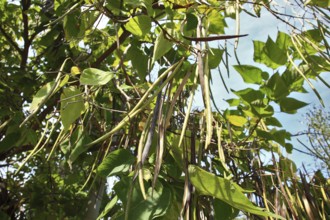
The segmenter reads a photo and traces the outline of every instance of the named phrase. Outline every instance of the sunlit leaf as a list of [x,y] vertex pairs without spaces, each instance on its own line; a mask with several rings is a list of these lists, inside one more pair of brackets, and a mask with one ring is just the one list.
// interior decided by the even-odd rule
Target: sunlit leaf
[[248,65],[235,65],[234,67],[237,72],[241,75],[244,81],[244,82],[249,83],[260,84],[264,81],[262,80],[268,79],[268,73],[264,72],[260,69],[254,66]]
[[229,105],[230,106],[238,106],[240,103],[240,99],[227,99],[226,101]]
[[227,115],[226,117],[228,121],[232,124],[236,126],[241,127],[247,122],[247,118],[242,116],[236,115]]
[[213,69],[218,67],[219,66],[222,59],[222,57],[224,50],[223,50],[216,48],[210,48],[208,54],[208,64],[210,69]]
[[254,61],[260,63],[264,64],[269,67],[275,69],[281,66],[282,65],[286,64],[287,60],[287,56],[285,52],[286,51],[282,49],[270,38],[269,37],[266,43],[259,41],[253,41],[254,45]]
[[151,28],[151,20],[149,16],[144,15],[140,15],[138,16],[133,17],[125,24],[125,28],[130,32],[133,34],[138,36],[141,37],[149,32]]
[[287,47],[292,47],[293,45],[291,38],[289,35],[283,32],[279,31],[277,34],[276,44],[280,49],[285,50],[289,48]]
[[[307,36],[312,40],[315,42],[319,42],[318,43],[322,41],[323,40],[322,31],[319,29],[312,29],[302,32],[302,35],[306,35]],[[325,2],[324,0],[323,2]],[[329,2],[330,4],[330,1]]]
[[48,83],[42,87],[40,89],[33,98],[29,111],[32,112],[33,112],[38,109],[40,103],[42,103],[44,99],[48,96],[51,91],[53,86],[54,86],[55,82],[53,81]]
[[202,195],[214,197],[221,200],[226,203],[235,208],[242,211],[261,216],[268,217],[273,217],[281,219],[285,219],[283,217],[273,214],[262,208],[256,206],[243,194],[243,189],[233,182],[224,178],[218,177],[213,174],[209,173],[202,169],[198,167],[190,164],[188,170],[189,174],[189,178],[191,182],[199,193]]
[[207,22],[208,22],[208,31],[212,34],[220,34],[224,33],[224,29],[226,26],[226,24],[224,18],[221,14],[222,13],[217,12],[216,10],[212,10],[211,13],[208,14],[207,19],[204,20]]
[[304,82],[304,78],[302,77],[301,76],[297,71],[293,70],[291,71],[287,69],[281,76],[282,79],[287,86],[289,90],[289,91],[306,92],[306,91],[303,87]]
[[108,83],[113,77],[114,79],[114,73],[110,72],[103,71],[95,68],[86,68],[88,69],[84,69],[80,77],[80,83],[83,85],[104,85]]
[[250,88],[246,88],[248,89],[245,89],[237,91],[233,91],[234,93],[235,94],[240,97],[245,101],[249,103],[251,103],[256,100],[262,100],[264,98],[264,94],[261,91],[252,89]]
[[156,41],[155,43],[152,62],[154,63],[156,61],[161,57],[167,53],[172,47],[173,43],[165,38],[163,32],[161,32],[156,39]]
[[80,116],[85,110],[84,100],[83,99],[80,90],[75,87],[71,86],[64,89],[62,94],[61,95],[61,106],[60,113],[63,125],[65,130],[69,129],[69,128],[73,122],[79,118]]
[[280,46],[278,45],[269,37],[266,42],[265,49],[265,54],[275,63],[279,66],[282,65],[286,64],[287,60],[285,50],[287,48],[280,48]]
[[270,105],[266,105],[268,106],[252,106],[252,108],[257,115],[261,117],[268,117],[273,115],[274,114],[274,110],[272,106]]

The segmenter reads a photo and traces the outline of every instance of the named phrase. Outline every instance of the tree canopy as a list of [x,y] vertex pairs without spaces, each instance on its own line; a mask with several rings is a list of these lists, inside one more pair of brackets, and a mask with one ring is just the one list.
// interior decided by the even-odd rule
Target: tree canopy
[[[298,171],[295,163],[283,155],[292,152],[291,135],[274,115],[276,108],[290,115],[309,103],[294,98],[293,93],[305,93],[308,85],[322,105],[324,101],[310,80],[317,79],[330,87],[320,74],[330,71],[329,46],[329,1],[320,0],[296,1],[238,0],[208,1],[178,0],[84,0],[68,1],[61,0],[45,1],[36,0],[4,1],[0,3],[0,99],[1,103],[0,118],[0,219],[152,219],[233,219],[241,215],[251,219],[325,219],[329,217],[329,182],[318,172],[310,181],[303,170]],[[255,33],[240,33],[240,17],[243,13],[266,22],[263,14],[270,14],[287,26],[288,30],[278,30],[277,36],[269,36],[266,42],[253,40],[253,64],[238,59],[238,45],[244,43],[244,37]],[[230,107],[225,108],[217,104],[222,97],[216,97],[211,87],[214,77],[219,74],[223,82],[215,82],[237,97],[226,101]],[[242,78],[246,87],[234,91],[223,76],[230,73],[231,65]],[[203,108],[193,108],[193,101],[197,94],[202,94]],[[106,179],[113,176],[114,187],[106,188]],[[263,154],[271,155],[271,162],[267,163],[261,159]],[[229,20],[235,21],[235,28],[226,27]],[[237,63],[229,63],[229,56],[237,58]]]

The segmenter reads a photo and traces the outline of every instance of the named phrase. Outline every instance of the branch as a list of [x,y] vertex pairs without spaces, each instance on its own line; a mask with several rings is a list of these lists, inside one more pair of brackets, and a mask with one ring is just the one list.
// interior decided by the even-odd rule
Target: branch
[[313,153],[306,152],[295,147],[293,147],[293,149],[301,153],[314,157],[316,155],[311,154]]
[[21,2],[22,6],[22,10],[23,26],[23,33],[24,47],[21,56],[21,60],[20,67],[21,69],[25,69],[27,62],[29,49],[31,42],[29,38],[29,24],[27,12],[31,4],[31,1],[29,0],[22,0]]
[[218,40],[224,40],[236,38],[243,37],[247,36],[247,34],[242,34],[244,35],[221,35],[205,37],[190,37],[182,35],[183,38],[187,40],[199,42],[206,42]]
[[[116,41],[93,63],[92,62],[91,66],[96,68],[97,67],[111,54],[117,49],[117,45],[118,45],[117,41]],[[119,38],[119,44],[122,44],[131,34],[130,32],[123,28],[123,32]]]

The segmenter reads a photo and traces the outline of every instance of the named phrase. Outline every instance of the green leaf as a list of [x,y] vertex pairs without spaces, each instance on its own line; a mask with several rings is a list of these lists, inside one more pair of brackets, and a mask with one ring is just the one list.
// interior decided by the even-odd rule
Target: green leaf
[[302,35],[306,35],[307,36],[315,42],[319,42],[318,43],[322,41],[323,39],[323,35],[321,30],[319,29],[312,29],[302,32]]
[[61,95],[61,104],[60,113],[62,121],[63,127],[64,125],[64,130],[68,130],[73,122],[80,117],[80,115],[84,113],[85,109],[84,101],[81,94],[80,90],[75,87],[71,86],[64,89],[62,94]]
[[283,50],[287,50],[288,48],[293,46],[293,44],[290,36],[287,34],[283,32],[279,31],[277,37],[276,41],[276,45],[281,49]]
[[280,157],[279,165],[281,169],[280,169],[285,178],[290,177],[292,177],[292,174],[297,172],[297,168],[295,163],[291,160],[285,157]]
[[83,71],[80,78],[80,83],[83,85],[104,85],[106,84],[115,76],[113,72],[107,72],[94,68],[88,68],[84,70]]
[[101,219],[107,215],[116,204],[118,200],[118,197],[116,196],[114,196],[111,201],[110,200],[104,209],[98,217],[97,220]]
[[257,130],[257,136],[265,139],[268,141],[274,141],[281,145],[281,146],[285,147],[286,143],[285,140],[290,140],[292,135],[285,130],[281,130],[271,129],[273,130],[269,131],[270,132],[258,129]]
[[76,10],[75,12],[71,13],[64,17],[63,21],[63,25],[66,39],[69,40],[80,38],[81,38],[84,36],[86,27],[85,21],[86,20],[81,18],[82,13],[81,12]]
[[91,139],[84,130],[83,126],[80,125],[71,136],[69,145],[70,144],[71,145],[73,149],[69,157],[68,163],[71,164],[77,159],[80,154],[84,153],[87,149],[85,146],[87,144],[92,141]]
[[0,219],[5,220],[10,220],[11,219],[10,216],[6,215],[8,214],[0,210]]
[[246,88],[248,89],[245,89],[237,91],[232,90],[234,93],[235,94],[240,97],[245,101],[249,103],[251,103],[256,100],[262,100],[264,98],[264,94],[261,91],[252,89],[250,88]]
[[260,41],[253,41],[254,47],[254,55],[253,59],[254,61],[259,63],[263,63],[267,65],[266,63],[271,62],[270,60],[269,62],[269,58],[265,55],[264,51],[265,43]]
[[191,182],[199,193],[202,195],[214,197],[221,200],[226,203],[235,208],[242,211],[261,216],[278,218],[284,220],[284,218],[280,216],[273,214],[262,208],[256,206],[243,194],[244,190],[239,186],[235,183],[231,181],[224,178],[218,177],[198,167],[190,164],[188,170],[189,174],[189,178]]
[[125,28],[134,35],[141,37],[149,33],[149,32],[151,28],[151,20],[149,16],[145,15],[141,15],[133,17],[125,24]]
[[215,219],[228,220],[233,220],[238,215],[239,211],[239,210],[229,205],[221,200],[217,199],[214,199],[213,205],[214,211],[214,217]]
[[135,158],[128,149],[119,149],[110,153],[102,162],[98,167],[97,170],[97,174],[103,177],[111,176],[113,175],[117,175],[121,173],[124,173],[128,171],[130,166],[134,163],[135,159]]
[[148,73],[148,56],[140,49],[136,43],[131,43],[131,47],[129,48],[127,52],[126,57],[128,61],[131,61],[133,69],[137,71],[141,81],[144,81]]
[[238,99],[227,99],[226,101],[229,105],[230,106],[238,106],[240,104],[240,100]]
[[271,126],[283,127],[282,126],[282,125],[278,120],[277,118],[273,117],[267,117],[265,120],[265,124]]
[[286,143],[285,146],[284,146],[287,152],[287,153],[291,154],[293,149],[293,145],[290,143]]
[[280,99],[279,102],[281,111],[284,112],[292,114],[296,113],[298,109],[299,109],[308,105],[308,103],[303,102],[296,99],[287,97],[287,98]]
[[317,7],[329,8],[330,6],[330,0],[309,0],[304,4],[306,5],[319,6]]
[[282,75],[281,76],[282,80],[284,81],[287,86],[289,91],[305,92],[305,90],[303,87],[304,82],[304,78],[295,70],[291,71],[287,69],[286,69]]
[[208,23],[208,30],[210,34],[222,34],[224,33],[224,29],[226,26],[226,24],[223,16],[222,15],[222,14],[215,10],[212,10],[211,13],[208,14],[207,19],[203,19]]
[[261,10],[261,6],[258,4],[253,4],[253,8],[255,13],[257,17],[260,17],[261,13],[260,14]]
[[222,57],[224,50],[223,50],[216,48],[210,48],[210,50],[208,52],[208,64],[210,69],[213,69],[218,67],[219,66],[222,59]]
[[[145,201],[143,198],[140,189],[134,185],[132,191],[130,208],[128,214],[128,219],[141,220],[158,218],[165,215],[173,200],[172,192],[170,186],[164,185],[158,182],[155,187],[153,193],[151,187],[148,189],[147,198]],[[128,190],[130,189],[132,182],[131,178],[124,178],[113,187],[120,200],[126,205],[127,203],[127,198]],[[124,219],[124,214],[114,219],[119,220]]]
[[285,141],[286,139],[290,139],[291,135],[285,130],[277,130],[273,129],[272,131],[271,129],[271,133],[273,137],[272,139],[284,147],[286,145]]
[[134,219],[138,220],[139,219],[143,220],[148,219],[152,219],[160,217],[165,215],[168,208],[171,204],[171,192],[169,188],[167,187],[160,187],[155,189],[152,194],[152,189],[148,189],[148,195],[147,200],[142,200],[138,201],[134,204],[131,205],[135,207],[130,210],[130,214],[131,218],[128,219]]
[[262,117],[268,117],[273,115],[274,114],[274,110],[272,106],[271,105],[263,106],[258,106],[252,105],[252,109],[254,113],[255,113],[259,116]]
[[243,117],[244,116],[234,115],[226,115],[226,119],[232,124],[236,126],[241,127],[247,122],[247,118]]
[[[279,66],[284,65],[286,64],[287,60],[287,56],[285,52],[286,47],[282,49],[269,37],[266,42],[265,49],[265,53],[273,62]],[[271,65],[274,66],[276,65]]]
[[276,100],[280,99],[287,96],[290,93],[288,88],[286,84],[283,80],[279,74],[280,73],[277,73],[273,74],[264,87],[259,88],[266,93],[269,98]]
[[186,15],[187,25],[185,26],[185,30],[187,31],[196,30],[198,23],[198,19],[195,15],[191,13],[187,13]]
[[164,36],[163,31],[161,31],[161,32],[158,36],[155,42],[154,50],[153,54],[152,63],[154,63],[156,61],[164,55],[171,49],[173,44],[172,42],[167,40]]
[[38,109],[40,103],[42,103],[44,99],[48,96],[51,91],[52,87],[53,87],[55,82],[53,81],[51,82],[49,82],[45,85],[40,88],[40,89],[33,98],[29,111],[32,112],[33,112]]
[[268,73],[264,72],[260,69],[254,66],[248,65],[234,65],[235,70],[241,75],[244,81],[244,82],[248,83],[261,84],[263,81],[263,79],[268,79]]
[[7,134],[6,135],[0,142],[0,153],[8,151],[10,149],[15,146],[16,142],[20,139],[21,135],[22,135],[20,131],[15,131],[17,132],[14,132]]
[[287,61],[287,56],[285,52],[285,50],[281,49],[276,43],[272,42],[274,41],[270,38],[269,37],[266,43],[259,41],[253,41],[254,45],[254,61],[260,63],[264,64],[269,67],[273,69],[275,69],[281,66],[281,65],[285,65]]

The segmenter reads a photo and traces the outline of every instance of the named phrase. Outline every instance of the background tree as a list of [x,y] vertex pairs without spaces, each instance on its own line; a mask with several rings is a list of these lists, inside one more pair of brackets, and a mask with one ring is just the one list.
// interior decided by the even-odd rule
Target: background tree
[[[326,180],[308,181],[302,172],[297,178],[295,163],[283,156],[282,151],[291,152],[290,135],[274,115],[274,106],[291,115],[308,104],[289,96],[294,92],[305,92],[304,81],[309,84],[322,104],[322,99],[309,80],[318,79],[327,84],[320,74],[329,70],[329,17],[327,13],[329,2],[314,0],[308,2],[296,1],[289,4],[298,14],[285,13],[286,5],[280,1],[278,6],[269,1],[212,1],[205,2],[185,1],[118,0],[100,1],[52,1],[23,0],[19,1],[1,1],[0,35],[1,51],[0,97],[2,105],[0,113],[1,207],[0,218],[23,219],[93,219],[110,217],[114,219],[203,219],[234,219],[240,212],[252,219],[263,218],[326,218],[329,212]],[[229,70],[228,55],[237,53],[238,38],[243,41],[245,34],[239,32],[240,14],[245,13],[261,19],[266,10],[292,29],[290,34],[279,31],[275,40],[269,37],[266,42],[254,41],[254,61],[266,68],[238,62],[234,67],[246,84],[254,84],[253,88],[243,88],[233,92],[237,98],[227,100],[230,109],[219,108],[210,86],[213,76]],[[204,108],[195,111],[191,106],[198,88],[202,94]],[[236,21],[235,33],[224,33],[228,18]],[[113,188],[106,192],[105,183],[108,176],[115,176],[117,180]],[[272,163],[266,164],[259,158],[264,151],[273,156]],[[230,38],[235,44],[234,48],[228,46]],[[98,27],[101,22],[106,22],[105,27]],[[217,45],[212,41],[228,42]],[[296,25],[297,19],[303,25]],[[224,80],[223,87],[229,87]]]
[[300,140],[298,140],[304,147],[307,151],[306,153],[312,156],[316,159],[321,161],[321,165],[320,169],[326,172],[329,177],[330,165],[329,159],[330,153],[330,147],[329,143],[330,133],[330,117],[329,112],[322,108],[315,106],[307,112],[305,116],[305,123],[307,126],[307,130],[303,133],[307,135],[309,144],[304,143]]

